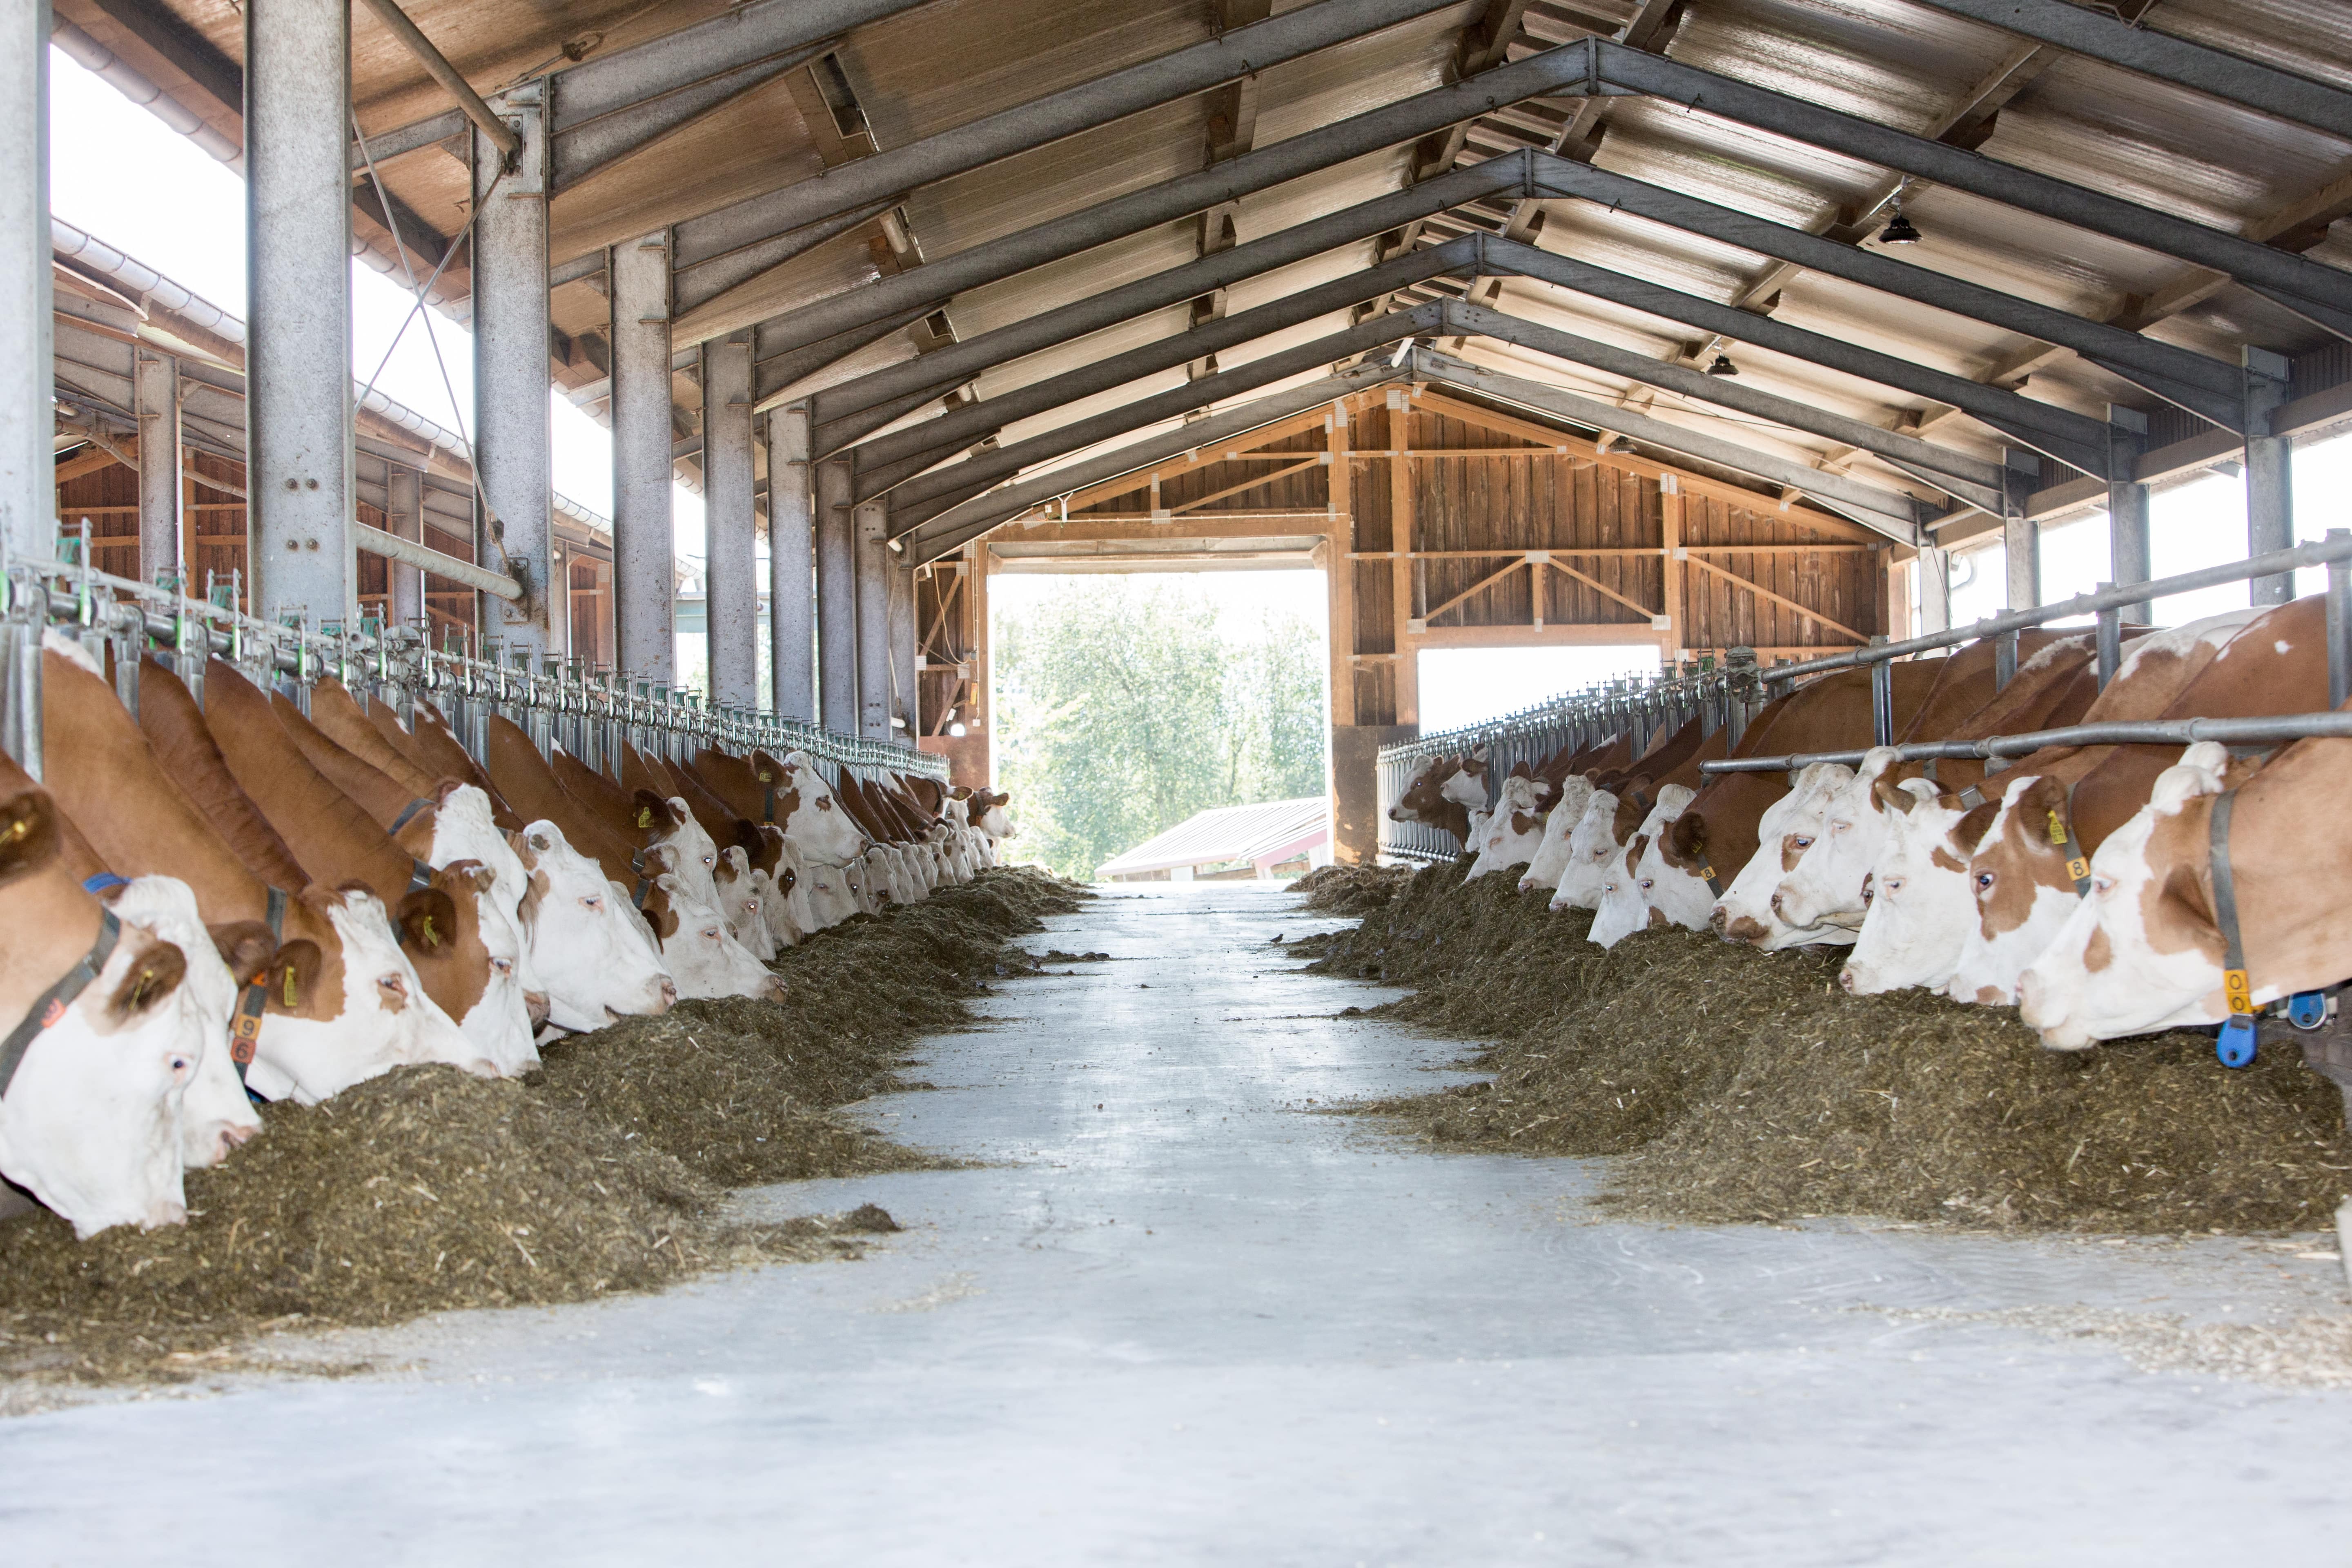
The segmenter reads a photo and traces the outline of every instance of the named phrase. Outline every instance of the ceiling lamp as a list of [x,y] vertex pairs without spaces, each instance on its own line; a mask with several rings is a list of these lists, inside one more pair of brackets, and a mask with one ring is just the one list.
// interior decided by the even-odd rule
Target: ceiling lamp
[[1718,353],[1707,369],[1706,374],[1715,376],[1736,376],[1739,374],[1737,367],[1726,354]]
[[1893,209],[1893,216],[1878,237],[1880,243],[1890,245],[1906,245],[1919,243],[1922,236],[1898,205]]

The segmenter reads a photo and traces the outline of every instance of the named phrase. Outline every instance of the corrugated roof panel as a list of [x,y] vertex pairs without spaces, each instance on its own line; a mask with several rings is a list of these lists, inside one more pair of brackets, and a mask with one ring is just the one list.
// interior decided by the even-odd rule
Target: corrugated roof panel
[[1293,800],[1213,808],[1199,813],[1097,867],[1096,876],[1103,878],[1183,867],[1249,860],[1292,847],[1320,833],[1328,837],[1328,805],[1320,795]]

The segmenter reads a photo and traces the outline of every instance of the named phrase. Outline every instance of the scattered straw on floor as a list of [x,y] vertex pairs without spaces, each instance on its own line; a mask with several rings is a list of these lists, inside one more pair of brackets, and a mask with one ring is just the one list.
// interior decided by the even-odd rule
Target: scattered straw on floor
[[1662,1217],[1720,1222],[1855,1213],[1982,1227],[2139,1232],[2323,1228],[2352,1182],[2340,1095],[2289,1049],[2266,1048],[2254,1068],[2233,1073],[2215,1062],[2210,1036],[2185,1031],[2073,1055],[2045,1052],[2011,1010],[1966,1006],[1916,990],[1856,999],[1834,985],[1841,951],[1765,953],[1682,930],[1642,932],[1605,953],[1584,940],[1589,915],[1548,912],[1545,897],[1496,876],[1462,887],[1454,867],[1419,871],[1397,899],[1330,942],[1316,969],[1420,987],[1391,1013],[1435,1032],[1492,1041],[1464,1065],[1493,1074],[1493,1081],[1367,1106],[1446,1146],[1552,1154],[1617,1155],[1603,1204]]
[[2180,1373],[2286,1387],[2344,1387],[2352,1384],[2352,1318],[2307,1316],[2280,1325],[2192,1321],[2179,1314],[2155,1314],[2078,1306],[2040,1306],[1977,1311],[1945,1309],[1872,1309],[1898,1321],[2021,1328],[2053,1338],[2107,1342],[2143,1371]]
[[181,1379],[234,1363],[238,1345],[271,1327],[388,1324],[446,1309],[559,1303],[656,1289],[720,1267],[857,1257],[860,1234],[898,1228],[871,1204],[845,1216],[751,1226],[721,1216],[726,1186],[937,1164],[829,1111],[880,1090],[919,1087],[897,1077],[910,1040],[965,1020],[964,998],[1002,973],[1034,971],[1005,941],[1077,904],[1081,890],[1030,869],[1010,869],[876,919],[852,921],[782,955],[792,999],[781,1005],[736,1000],[684,1004],[661,1019],[635,1019],[551,1047],[544,1071],[526,1083],[479,1080],[443,1068],[397,1069],[314,1107],[269,1106],[264,1132],[215,1170],[188,1174],[189,1225],[146,1233],[118,1227],[83,1243],[47,1214],[0,1226],[0,1373],[91,1381]]

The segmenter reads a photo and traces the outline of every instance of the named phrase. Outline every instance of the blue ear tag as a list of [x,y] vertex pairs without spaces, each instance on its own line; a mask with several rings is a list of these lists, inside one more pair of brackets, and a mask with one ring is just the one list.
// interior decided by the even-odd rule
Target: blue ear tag
[[2233,1069],[2245,1068],[2254,1061],[2256,1055],[2256,1030],[2254,1019],[2251,1015],[2239,1014],[2232,1016],[2222,1024],[2217,1042],[2216,1054],[2222,1066]]
[[2327,1009],[2326,993],[2318,991],[2293,994],[2287,1004],[2287,1016],[2294,1027],[2306,1031],[2317,1029],[2326,1022]]
[[128,879],[110,872],[100,872],[85,879],[82,885],[87,892],[97,895],[128,885]]

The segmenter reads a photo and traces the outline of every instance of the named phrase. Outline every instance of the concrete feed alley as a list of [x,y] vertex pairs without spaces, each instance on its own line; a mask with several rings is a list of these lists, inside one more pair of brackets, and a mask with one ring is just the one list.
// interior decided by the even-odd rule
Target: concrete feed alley
[[940,1087],[865,1108],[900,1138],[977,1161],[972,1168],[766,1189],[747,1200],[782,1214],[880,1202],[908,1227],[863,1262],[723,1275],[668,1294],[556,1310],[453,1315],[280,1352],[359,1371],[344,1376],[239,1377],[211,1397],[109,1398],[0,1422],[0,1539],[13,1565],[98,1562],[625,1562],[1385,1563],[2340,1561],[2352,1395],[2139,1370],[2111,1342],[1934,1316],[2094,1303],[2236,1323],[2342,1309],[2336,1266],[2270,1243],[2167,1246],[1982,1239],[1869,1226],[1664,1228],[1596,1219],[1580,1163],[1432,1154],[1326,1106],[1428,1084],[1453,1046],[1333,1014],[1389,994],[1290,971],[1273,938],[1329,928],[1257,887],[1203,884],[1108,894],[1029,943],[1113,955],[999,987],[983,1030],[927,1043],[922,1074]]

